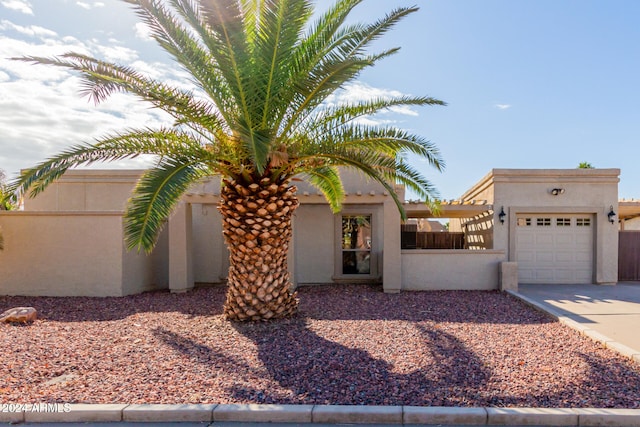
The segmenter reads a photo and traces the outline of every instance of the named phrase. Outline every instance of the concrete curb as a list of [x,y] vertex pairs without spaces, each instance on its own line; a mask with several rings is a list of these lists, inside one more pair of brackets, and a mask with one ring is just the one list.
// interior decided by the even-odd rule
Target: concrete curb
[[546,313],[557,320],[561,323],[575,330],[610,349],[617,352],[623,356],[628,358],[633,362],[640,364],[640,350],[634,349],[624,345],[612,339],[601,333],[591,329],[584,325],[572,319],[557,311],[513,290],[506,290],[508,294],[520,300],[538,310]]
[[266,405],[248,404],[175,405],[77,404],[16,405],[0,403],[0,423],[32,423],[75,422],[79,423],[106,422],[254,422],[349,424],[366,423],[388,425],[406,425],[425,424],[436,425],[571,426],[597,426],[640,427],[640,409],[567,408],[480,408],[392,406],[303,405]]

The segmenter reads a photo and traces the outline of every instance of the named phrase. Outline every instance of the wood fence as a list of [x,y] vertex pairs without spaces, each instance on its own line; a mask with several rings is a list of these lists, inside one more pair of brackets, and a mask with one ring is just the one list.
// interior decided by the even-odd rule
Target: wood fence
[[465,234],[462,232],[428,232],[406,231],[402,231],[401,236],[401,249],[465,249]]
[[640,281],[640,231],[619,231],[619,238],[618,265],[618,281]]

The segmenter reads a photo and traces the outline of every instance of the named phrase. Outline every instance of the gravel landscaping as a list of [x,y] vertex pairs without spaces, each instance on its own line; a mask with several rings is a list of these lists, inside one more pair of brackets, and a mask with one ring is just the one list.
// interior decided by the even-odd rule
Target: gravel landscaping
[[224,287],[202,288],[186,294],[155,292],[120,298],[54,298],[0,297],[0,312],[15,306],[34,306],[41,317],[31,325],[0,324],[2,347],[0,357],[0,402],[33,403],[281,403],[462,406],[590,407],[640,408],[640,366],[502,293],[468,291],[383,293],[381,287],[361,285],[301,287],[299,292],[300,312],[294,319],[258,324],[232,324],[221,319]]

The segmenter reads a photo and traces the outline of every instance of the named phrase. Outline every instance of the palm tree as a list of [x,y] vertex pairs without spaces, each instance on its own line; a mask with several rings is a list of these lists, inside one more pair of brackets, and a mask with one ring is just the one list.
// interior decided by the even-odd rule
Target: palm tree
[[134,129],[106,136],[94,143],[75,146],[23,173],[14,184],[20,194],[36,195],[71,167],[98,161],[112,161],[146,154],[157,155],[158,163],[143,174],[136,186],[125,213],[125,232],[128,248],[151,251],[165,220],[191,185],[212,173],[223,177],[219,209],[223,218],[223,233],[230,252],[227,296],[224,313],[231,320],[260,320],[289,316],[297,310],[297,300],[287,272],[287,249],[292,234],[291,217],[298,204],[291,178],[300,175],[323,193],[334,212],[339,211],[344,192],[338,167],[355,168],[387,188],[404,216],[401,203],[393,190],[393,183],[401,183],[429,201],[437,194],[431,183],[412,167],[400,161],[402,153],[411,153],[424,158],[439,171],[444,166],[437,148],[421,137],[391,126],[371,126],[358,119],[397,106],[444,105],[442,101],[428,97],[402,96],[331,105],[326,98],[358,77],[361,71],[396,52],[397,48],[369,55],[365,48],[418,8],[398,8],[372,24],[346,25],[346,17],[363,0],[339,0],[312,23],[313,5],[309,0],[129,0],[140,18],[149,27],[155,40],[191,75],[194,90],[188,92],[153,79],[130,68],[72,52],[53,58],[23,57],[19,60],[62,67],[81,73],[85,94],[98,103],[117,91],[131,93],[170,114],[175,120],[174,125],[155,129]]

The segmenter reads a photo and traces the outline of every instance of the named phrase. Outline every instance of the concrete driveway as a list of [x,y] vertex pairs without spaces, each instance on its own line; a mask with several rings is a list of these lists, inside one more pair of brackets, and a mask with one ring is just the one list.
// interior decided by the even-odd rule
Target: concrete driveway
[[520,285],[518,292],[513,294],[534,305],[546,311],[573,327],[619,351],[640,363],[640,282],[626,282],[615,285]]

